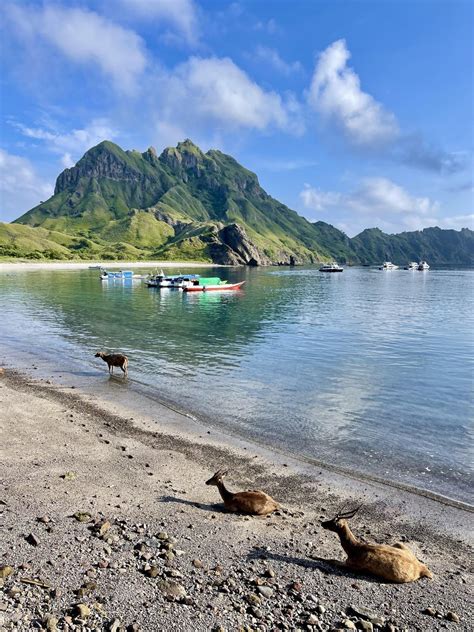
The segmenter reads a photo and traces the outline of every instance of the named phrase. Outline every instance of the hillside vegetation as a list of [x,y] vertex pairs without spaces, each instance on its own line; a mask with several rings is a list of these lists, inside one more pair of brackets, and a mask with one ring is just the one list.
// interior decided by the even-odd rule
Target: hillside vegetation
[[377,263],[387,258],[399,263],[424,258],[433,263],[473,263],[473,231],[446,231],[435,228],[389,236],[376,229],[370,229],[351,239],[334,227],[323,222],[312,223],[270,196],[261,187],[256,175],[239,164],[234,158],[216,150],[205,153],[187,139],[175,147],[165,149],[159,157],[152,147],[145,152],[125,151],[110,141],[105,141],[90,149],[75,166],[62,172],[57,179],[54,195],[26,213],[12,224],[0,224],[0,256],[35,258],[172,259],[255,265],[310,263],[334,258],[343,263]]

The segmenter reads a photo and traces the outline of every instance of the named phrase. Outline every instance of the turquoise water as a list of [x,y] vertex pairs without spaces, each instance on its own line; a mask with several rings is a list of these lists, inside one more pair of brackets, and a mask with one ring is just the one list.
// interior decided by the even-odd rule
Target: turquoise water
[[130,387],[139,384],[158,396],[224,429],[298,455],[409,484],[466,501],[472,500],[473,378],[474,325],[473,320],[473,270],[431,270],[427,273],[402,271],[384,272],[367,268],[348,268],[343,274],[323,275],[314,268],[210,269],[202,274],[247,281],[242,292],[186,295],[179,291],[148,289],[140,281],[100,283],[97,271],[44,271],[0,273],[0,333],[6,358],[16,350],[29,350],[92,382],[107,382],[106,366],[92,356],[99,349],[121,350],[130,357]]

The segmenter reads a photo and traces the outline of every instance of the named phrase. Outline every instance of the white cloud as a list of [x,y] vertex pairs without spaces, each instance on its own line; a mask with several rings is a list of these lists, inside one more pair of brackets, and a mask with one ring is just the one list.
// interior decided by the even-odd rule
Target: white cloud
[[11,154],[0,148],[0,186],[1,216],[3,221],[7,221],[7,218],[14,219],[40,202],[50,197],[53,193],[54,188],[52,184],[44,181],[36,172],[30,161],[22,157]]
[[365,178],[358,188],[349,193],[345,193],[330,191],[324,191],[306,184],[300,195],[304,208],[323,214],[329,222],[344,226],[344,230],[350,234],[355,234],[364,228],[376,225],[386,231],[415,230],[428,226],[439,225],[439,220],[435,218],[439,210],[439,203],[427,197],[417,197],[412,195],[401,186],[386,178],[379,177]]
[[198,36],[198,13],[196,5],[192,0],[121,0],[122,5],[135,14],[150,21],[158,21],[167,23],[176,28],[185,38],[190,43],[196,43]]
[[68,59],[80,64],[96,65],[103,73],[111,78],[117,90],[128,94],[136,88],[138,78],[146,67],[146,56],[143,40],[133,31],[122,27],[89,10],[77,8],[65,8],[58,6],[46,5],[39,9],[11,4],[7,8],[7,14],[13,27],[20,38],[27,41],[43,40],[61,52]]
[[163,123],[182,126],[210,121],[217,125],[222,124],[227,129],[244,128],[262,130],[273,127],[297,133],[301,131],[299,115],[299,105],[293,97],[289,96],[285,100],[276,92],[264,90],[229,58],[204,58],[192,57],[169,74],[164,74],[159,80],[158,97],[161,101],[161,109],[158,104],[159,120]]
[[474,213],[470,214],[453,216],[451,217],[445,217],[440,220],[437,224],[440,228],[460,230],[462,228],[469,228],[474,231]]
[[362,90],[360,84],[360,79],[353,69],[347,66],[350,55],[345,40],[337,40],[319,55],[312,81],[309,94],[309,104],[326,119],[336,123],[352,143],[361,146],[381,145],[394,140],[398,134],[398,126],[395,116],[391,113],[386,111],[373,97]]
[[118,132],[112,127],[107,119],[93,119],[90,124],[83,128],[74,129],[66,133],[62,133],[55,129],[50,128],[30,127],[26,126],[20,123],[15,122],[11,123],[26,137],[44,142],[49,150],[55,153],[62,154],[61,163],[64,167],[70,167],[84,152],[100,142],[104,140],[112,140],[117,136]]
[[282,74],[288,76],[294,73],[300,72],[302,68],[300,61],[290,62],[286,62],[280,55],[277,50],[260,45],[256,49],[253,58],[262,61],[267,64],[268,64]]

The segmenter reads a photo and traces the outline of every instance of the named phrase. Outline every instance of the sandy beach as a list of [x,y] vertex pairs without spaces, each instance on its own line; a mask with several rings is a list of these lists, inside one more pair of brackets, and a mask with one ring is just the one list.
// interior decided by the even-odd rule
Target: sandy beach
[[50,270],[76,270],[87,269],[93,266],[101,266],[104,268],[120,268],[124,269],[145,268],[190,268],[213,267],[226,267],[215,264],[191,262],[150,261],[101,261],[76,262],[44,262],[29,262],[25,261],[17,262],[0,262],[0,272],[17,271]]
[[[473,578],[467,562],[471,559],[470,508],[439,502],[397,489],[314,467],[211,431],[187,420],[178,412],[156,404],[138,409],[123,397],[107,400],[44,377],[38,379],[7,366],[0,378],[0,413],[2,428],[2,494],[3,532],[0,619],[2,629],[91,630],[330,630],[351,629],[396,631],[409,630],[471,629],[472,611],[468,601]],[[319,523],[347,502],[364,504],[350,524],[357,535],[376,542],[405,541],[434,574],[434,579],[399,586],[335,567],[329,560],[345,558],[335,534],[322,530]],[[282,510],[265,519],[223,513],[217,489],[203,484],[220,467],[229,468],[228,483],[231,490],[262,488],[283,504]],[[112,388],[121,378],[111,379]]]

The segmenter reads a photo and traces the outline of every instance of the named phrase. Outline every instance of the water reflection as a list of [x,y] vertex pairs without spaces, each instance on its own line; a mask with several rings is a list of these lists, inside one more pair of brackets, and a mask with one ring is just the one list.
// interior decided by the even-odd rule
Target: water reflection
[[229,282],[247,280],[241,292],[187,294],[179,291],[148,289],[140,282],[127,280],[101,283],[93,271],[67,272],[34,272],[0,276],[1,336],[18,347],[31,345],[31,333],[40,352],[69,354],[97,369],[91,355],[98,349],[119,349],[130,355],[131,375],[180,405],[236,431],[309,456],[378,473],[389,471],[391,477],[426,485],[426,477],[420,469],[428,468],[434,473],[428,484],[434,489],[464,498],[468,492],[472,439],[473,332],[472,271],[430,271],[427,275],[398,271],[386,273],[368,269],[348,269],[341,275],[321,275],[313,268],[290,269],[214,269],[205,273],[227,278]]

